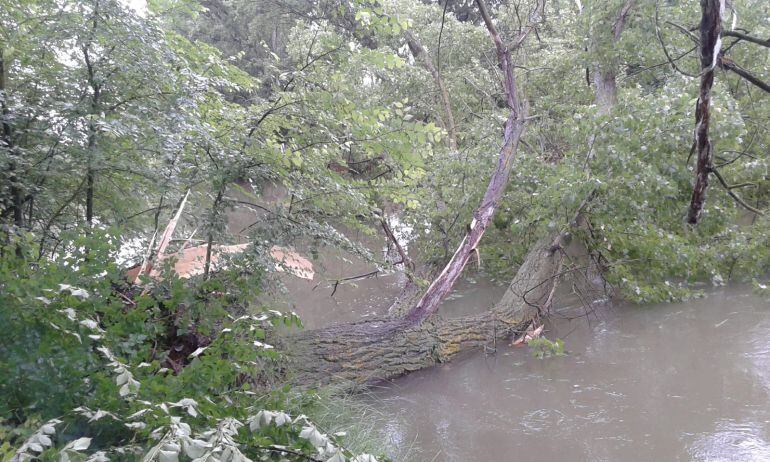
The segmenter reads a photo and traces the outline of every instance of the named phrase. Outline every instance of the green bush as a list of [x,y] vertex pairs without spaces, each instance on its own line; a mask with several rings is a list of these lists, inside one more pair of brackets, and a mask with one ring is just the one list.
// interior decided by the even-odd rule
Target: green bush
[[376,460],[365,454],[357,456],[343,445],[342,436],[322,431],[304,412],[319,396],[298,394],[289,388],[271,389],[281,355],[270,344],[275,324],[300,326],[297,317],[248,305],[259,292],[261,275],[240,271],[236,265],[208,280],[182,280],[167,272],[161,281],[145,281],[143,288],[128,285],[115,262],[117,244],[116,233],[97,231],[64,241],[60,258],[35,260],[32,246],[16,236],[2,251],[0,267],[0,322],[10,334],[0,340],[0,416],[2,420],[0,460],[22,461],[38,457],[44,460],[128,460],[165,461],[191,459],[203,461],[276,460]]

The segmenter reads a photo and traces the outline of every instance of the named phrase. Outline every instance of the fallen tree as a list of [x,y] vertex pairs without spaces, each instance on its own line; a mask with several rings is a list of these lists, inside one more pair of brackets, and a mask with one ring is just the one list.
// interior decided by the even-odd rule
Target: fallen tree
[[282,339],[294,374],[290,380],[297,385],[314,386],[335,383],[363,384],[395,377],[449,360],[462,351],[475,348],[492,347],[498,342],[522,332],[548,308],[554,292],[565,255],[563,250],[566,233],[560,233],[554,239],[542,238],[530,251],[513,281],[500,301],[488,311],[480,314],[446,319],[437,314],[415,324],[407,317],[375,319],[302,332]]
[[566,234],[561,233],[541,239],[530,251],[506,293],[498,304],[487,313],[445,320],[437,315],[438,308],[459,278],[468,260],[473,256],[484,233],[491,222],[506,188],[519,142],[526,128],[528,105],[518,89],[512,63],[511,52],[522,44],[542,15],[544,2],[538,3],[531,16],[529,25],[518,34],[510,48],[503,42],[482,0],[475,0],[497,52],[498,61],[503,75],[503,85],[510,114],[505,124],[503,141],[496,168],[466,234],[451,259],[416,303],[412,304],[404,315],[365,321],[298,333],[282,339],[294,373],[291,379],[294,383],[309,386],[337,382],[361,383],[394,377],[450,359],[463,350],[490,345],[526,328],[551,301],[564,255],[562,244]]

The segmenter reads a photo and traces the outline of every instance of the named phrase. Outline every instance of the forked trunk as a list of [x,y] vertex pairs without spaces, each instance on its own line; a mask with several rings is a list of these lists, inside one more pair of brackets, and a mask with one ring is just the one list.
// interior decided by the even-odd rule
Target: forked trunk
[[288,357],[294,375],[289,378],[292,383],[304,387],[313,387],[332,383],[353,384],[364,384],[395,377],[449,360],[462,351],[476,348],[491,347],[497,342],[510,338],[512,334],[523,331],[550,302],[563,259],[561,249],[562,235],[540,240],[529,253],[503,298],[496,306],[481,314],[446,319],[437,314],[416,326],[403,318],[383,318],[301,332],[283,339],[282,346]]

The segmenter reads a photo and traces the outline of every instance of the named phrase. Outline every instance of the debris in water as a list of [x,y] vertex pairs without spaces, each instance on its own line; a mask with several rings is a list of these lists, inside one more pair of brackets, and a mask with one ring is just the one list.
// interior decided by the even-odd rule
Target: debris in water
[[530,341],[541,336],[544,326],[542,324],[538,327],[533,329],[533,324],[528,328],[523,335],[511,343],[511,346],[520,347],[526,344]]

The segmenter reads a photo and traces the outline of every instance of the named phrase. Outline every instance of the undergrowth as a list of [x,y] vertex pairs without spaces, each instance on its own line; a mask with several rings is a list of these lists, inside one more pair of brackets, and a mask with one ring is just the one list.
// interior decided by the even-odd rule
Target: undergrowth
[[118,234],[108,231],[74,234],[62,244],[61,257],[54,260],[35,259],[34,247],[22,238],[0,238],[8,244],[0,250],[0,322],[10,334],[0,338],[0,438],[0,461],[49,460],[97,462],[107,460],[179,461],[316,460],[327,462],[386,460],[373,410],[355,399],[329,390],[318,393],[303,392],[278,384],[283,366],[281,354],[272,345],[277,325],[299,328],[298,318],[249,303],[259,292],[261,274],[239,271],[237,264],[206,281],[199,279],[182,280],[167,272],[161,279],[144,280],[141,287],[129,285],[115,262]]

